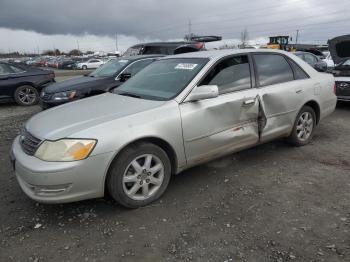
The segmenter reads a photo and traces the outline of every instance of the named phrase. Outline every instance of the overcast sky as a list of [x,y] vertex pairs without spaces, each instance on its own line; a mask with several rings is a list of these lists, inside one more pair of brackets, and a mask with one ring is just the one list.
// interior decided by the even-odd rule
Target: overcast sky
[[84,51],[92,49],[96,51],[115,51],[115,34],[118,33],[118,47],[123,50],[134,43],[157,40],[169,40],[182,39],[189,30],[193,33],[203,35],[221,35],[228,43],[240,38],[240,32],[247,28],[251,42],[260,42],[268,36],[277,34],[290,35],[295,39],[296,29],[300,30],[299,42],[310,43],[326,43],[328,38],[349,33],[350,23],[350,2],[346,0],[339,0],[335,3],[329,0],[252,0],[248,1],[236,0],[130,0],[126,1],[118,0],[0,0],[0,51],[5,52],[18,50],[30,52],[56,48],[66,51],[78,47]]

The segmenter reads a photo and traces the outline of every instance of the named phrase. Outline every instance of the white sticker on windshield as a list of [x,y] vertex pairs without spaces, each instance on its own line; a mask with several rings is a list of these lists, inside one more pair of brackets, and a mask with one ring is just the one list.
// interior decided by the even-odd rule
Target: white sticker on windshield
[[129,61],[127,60],[119,60],[120,63],[127,63]]
[[193,70],[198,64],[188,63],[178,63],[180,64],[176,65],[175,69],[189,70]]

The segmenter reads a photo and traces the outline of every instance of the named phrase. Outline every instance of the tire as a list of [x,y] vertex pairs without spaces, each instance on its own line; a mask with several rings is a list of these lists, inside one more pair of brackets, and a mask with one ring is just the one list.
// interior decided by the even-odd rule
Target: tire
[[165,191],[169,183],[171,175],[171,166],[169,158],[164,150],[157,146],[151,143],[140,143],[138,144],[132,145],[123,150],[117,158],[113,162],[108,173],[106,184],[109,195],[117,202],[127,208],[137,208],[148,205],[158,199]]
[[85,65],[83,65],[82,68],[82,70],[87,70],[87,66]]
[[39,100],[39,94],[37,90],[32,86],[28,85],[24,85],[19,87],[15,90],[14,97],[14,98],[17,104],[24,106],[29,106],[37,104]]
[[[317,121],[315,112],[312,108],[308,106],[304,106],[300,111],[298,114],[294,124],[292,132],[289,138],[288,139],[289,143],[290,143],[295,146],[303,146],[309,144],[312,139],[316,125]],[[307,116],[307,121],[306,119]]]

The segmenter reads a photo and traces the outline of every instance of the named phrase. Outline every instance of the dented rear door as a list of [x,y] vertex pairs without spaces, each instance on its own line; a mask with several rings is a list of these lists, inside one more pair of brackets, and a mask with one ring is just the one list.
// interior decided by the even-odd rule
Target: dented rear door
[[220,95],[216,98],[208,99],[195,102],[188,102],[180,104],[180,108],[182,120],[184,143],[188,164],[194,164],[208,160],[258,143],[259,139],[258,121],[259,109],[259,100],[257,96],[257,89],[254,88]]
[[277,54],[258,53],[253,56],[254,57],[257,79],[259,100],[260,99],[262,113],[264,120],[260,127],[260,141],[265,142],[280,137],[288,135],[291,131],[294,124],[294,121],[303,100],[302,97],[310,92],[313,92],[313,89],[307,90],[304,87],[306,80],[295,81],[292,68],[283,55]]

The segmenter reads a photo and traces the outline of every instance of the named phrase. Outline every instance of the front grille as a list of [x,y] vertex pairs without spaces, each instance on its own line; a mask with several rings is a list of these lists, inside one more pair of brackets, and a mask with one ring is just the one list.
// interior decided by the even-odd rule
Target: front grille
[[23,150],[26,154],[30,155],[34,155],[38,147],[41,142],[41,140],[37,138],[30,134],[27,130],[23,130],[23,131],[20,137],[20,143]]
[[339,96],[350,96],[350,82],[338,81],[336,83],[336,95]]

